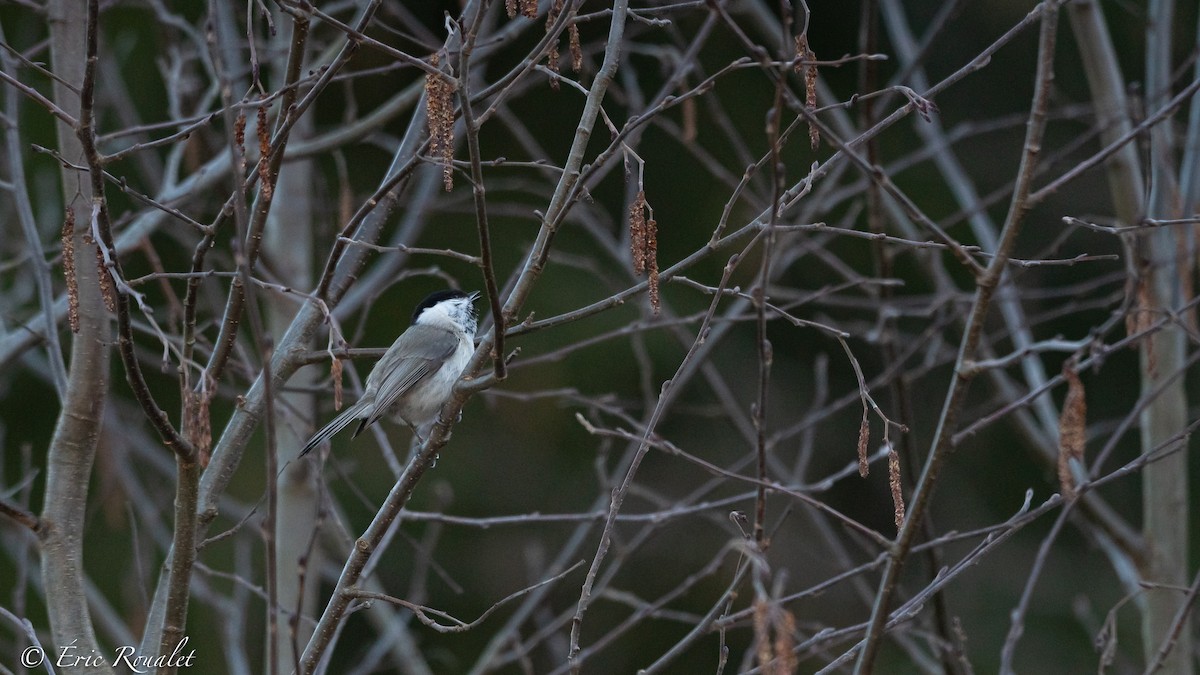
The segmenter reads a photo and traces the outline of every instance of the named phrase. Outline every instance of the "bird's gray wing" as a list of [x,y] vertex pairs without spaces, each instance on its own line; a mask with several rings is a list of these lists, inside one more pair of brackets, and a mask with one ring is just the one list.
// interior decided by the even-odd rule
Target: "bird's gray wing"
[[366,392],[374,389],[375,403],[372,413],[360,423],[359,431],[386,415],[390,407],[403,395],[419,382],[437,371],[457,347],[458,339],[452,332],[441,328],[417,324],[412,326],[401,335],[379,362],[368,378]]

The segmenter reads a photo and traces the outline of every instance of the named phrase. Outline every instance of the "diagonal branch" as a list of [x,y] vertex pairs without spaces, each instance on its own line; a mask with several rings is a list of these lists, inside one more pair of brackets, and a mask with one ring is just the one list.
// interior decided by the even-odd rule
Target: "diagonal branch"
[[963,366],[974,358],[982,335],[983,323],[1030,204],[1028,198],[1045,128],[1047,105],[1052,82],[1059,1],[1047,0],[1035,10],[1041,17],[1035,93],[1031,108],[1023,152],[1012,199],[993,259],[977,282],[975,295],[955,366],[955,376],[951,383],[924,468],[911,498],[909,512],[890,552],[873,606],[867,635],[855,668],[856,675],[871,674],[882,639],[892,597],[899,583],[900,572],[913,546],[920,529],[942,466],[952,448],[951,437],[972,379]]

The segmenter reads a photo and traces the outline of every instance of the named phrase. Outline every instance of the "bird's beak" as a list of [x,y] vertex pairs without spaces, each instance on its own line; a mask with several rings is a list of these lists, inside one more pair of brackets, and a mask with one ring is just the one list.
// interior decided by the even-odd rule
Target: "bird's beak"
[[473,303],[478,299],[480,295],[480,291],[472,291],[468,296],[469,301]]

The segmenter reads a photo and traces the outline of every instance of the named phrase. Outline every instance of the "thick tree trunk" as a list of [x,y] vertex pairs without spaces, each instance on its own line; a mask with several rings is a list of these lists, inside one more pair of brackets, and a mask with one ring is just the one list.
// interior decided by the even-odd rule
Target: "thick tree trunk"
[[[82,549],[89,482],[108,392],[109,356],[112,333],[110,317],[104,305],[90,232],[92,193],[87,174],[73,169],[62,169],[64,208],[74,225],[69,237],[75,258],[74,283],[78,300],[78,330],[72,341],[66,393],[47,455],[47,473],[41,532],[42,574],[54,644],[58,650],[68,648],[81,659],[105,654],[98,645],[86,599]],[[56,80],[53,93],[58,107],[78,116],[80,103],[77,92],[83,80],[85,60],[86,6],[80,0],[51,0],[48,7],[53,72],[77,91]],[[57,123],[58,148],[65,160],[84,165],[82,147],[75,130],[61,121]],[[68,658],[57,660],[62,672],[112,672],[106,667],[98,670]]]

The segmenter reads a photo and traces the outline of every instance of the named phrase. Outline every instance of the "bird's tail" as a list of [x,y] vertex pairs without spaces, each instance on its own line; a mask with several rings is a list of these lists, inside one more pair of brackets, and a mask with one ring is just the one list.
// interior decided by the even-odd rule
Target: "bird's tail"
[[302,457],[340,431],[362,415],[363,409],[361,401],[341,413],[310,438],[299,455]]

